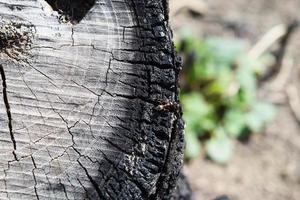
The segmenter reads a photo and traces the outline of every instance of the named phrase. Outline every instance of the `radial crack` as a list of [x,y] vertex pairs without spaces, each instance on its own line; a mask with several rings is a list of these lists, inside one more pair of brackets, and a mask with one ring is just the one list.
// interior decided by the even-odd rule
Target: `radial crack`
[[96,182],[88,172],[88,171],[78,159],[77,161],[78,163],[85,172],[85,173],[89,180],[92,184],[92,185],[96,191],[98,195],[100,198],[101,199],[105,198],[104,197],[97,182]]
[[6,108],[6,110],[8,121],[8,126],[11,139],[12,143],[13,143],[13,147],[14,149],[13,154],[16,160],[17,160],[17,157],[15,153],[16,147],[16,143],[12,128],[12,118],[11,114],[10,107],[7,94],[7,88],[5,72],[3,67],[0,63],[0,72],[2,80],[2,82],[3,92],[2,90],[3,96],[4,104]]

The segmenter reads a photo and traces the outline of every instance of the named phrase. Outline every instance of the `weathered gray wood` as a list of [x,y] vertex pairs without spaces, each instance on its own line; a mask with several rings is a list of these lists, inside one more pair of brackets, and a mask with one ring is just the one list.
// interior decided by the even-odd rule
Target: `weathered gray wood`
[[[177,82],[179,69],[174,50],[163,4],[160,0],[97,0],[81,21],[68,16],[63,19],[59,6],[54,11],[45,0],[0,0],[0,63],[1,67],[0,108],[0,200],[63,199],[170,199],[182,164],[183,141],[180,108],[178,104],[178,89]],[[76,13],[82,4],[77,0]],[[6,35],[10,32],[10,40]]]

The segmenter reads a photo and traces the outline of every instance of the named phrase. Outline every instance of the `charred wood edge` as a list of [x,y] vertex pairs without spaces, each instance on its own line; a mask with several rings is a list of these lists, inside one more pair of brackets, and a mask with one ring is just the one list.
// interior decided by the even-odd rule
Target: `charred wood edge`
[[[159,42],[163,48],[164,51],[168,52],[167,56],[171,58],[172,62],[172,66],[171,66],[175,73],[175,78],[172,90],[175,96],[174,102],[161,102],[153,112],[163,116],[166,113],[172,113],[174,120],[173,122],[169,144],[165,159],[164,164],[161,168],[160,175],[156,183],[156,189],[153,194],[150,194],[149,199],[155,199],[159,200],[164,199],[173,199],[174,192],[176,188],[178,178],[182,168],[183,162],[183,156],[184,142],[183,131],[184,127],[182,119],[182,113],[179,101],[179,73],[182,65],[181,61],[177,55],[172,40],[172,33],[168,24],[168,2],[165,0],[161,1],[155,0],[145,0],[142,2],[138,2],[141,0],[131,0],[132,5],[137,24],[136,28],[139,36],[143,36],[143,32],[151,31],[155,35],[154,27],[160,27],[164,33],[165,37],[155,37],[155,40],[159,40]],[[145,5],[145,9],[141,9],[138,5]],[[163,18],[158,17],[160,13],[164,14]],[[151,63],[154,65],[158,65],[158,63]],[[171,46],[169,50],[168,46]]]
[[[176,53],[175,46],[172,40],[173,34],[168,22],[169,20],[169,0],[163,0],[162,4],[164,12],[166,23],[164,24],[168,37],[168,42],[172,44],[172,54],[173,66],[175,71],[175,75],[176,79],[174,84],[176,88],[175,92],[176,100],[175,104],[171,107],[173,108],[168,111],[173,112],[176,118],[174,122],[170,140],[169,149],[166,158],[165,165],[162,172],[157,184],[156,199],[181,199],[180,193],[182,192],[182,187],[186,187],[190,189],[187,181],[182,173],[183,160],[184,138],[184,123],[182,119],[182,109],[179,98],[180,93],[179,80],[179,74],[182,68],[182,62],[181,57]],[[191,199],[191,190],[189,190],[189,194],[183,199]],[[184,178],[184,182],[178,180],[183,180]]]
[[167,22],[169,19],[169,0],[163,0],[162,4],[163,4],[165,18]]
[[[166,156],[165,163],[163,167],[156,185],[157,190],[153,197],[156,199],[170,199],[175,198],[175,190],[177,185],[177,181],[181,171],[183,164],[183,160],[184,138],[183,133],[184,127],[184,123],[182,119],[182,111],[179,100],[179,73],[181,69],[182,65],[181,59],[177,54],[175,50],[174,44],[172,41],[172,32],[168,24],[168,18],[169,11],[168,4],[168,0],[164,0],[160,6],[161,6],[165,16],[165,21],[161,23],[161,26],[164,27],[167,37],[166,43],[172,44],[171,56],[173,64],[173,68],[175,72],[175,80],[174,84],[175,88],[175,102],[171,102],[171,108],[166,110],[168,112],[172,112],[175,118],[172,129],[169,145],[168,151]],[[161,111],[166,111],[165,109]]]
[[180,200],[194,200],[192,190],[188,181],[185,175],[181,172],[179,177],[177,181],[177,185],[176,190],[174,194],[173,199]]

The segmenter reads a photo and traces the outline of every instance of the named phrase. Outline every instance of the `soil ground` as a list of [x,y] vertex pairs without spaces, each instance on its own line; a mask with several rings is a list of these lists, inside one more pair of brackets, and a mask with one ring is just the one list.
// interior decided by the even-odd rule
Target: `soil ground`
[[[295,116],[295,112],[300,112],[300,104],[297,104],[297,90],[300,94],[299,70],[300,66],[300,30],[297,30],[291,39],[285,57],[285,61],[293,61],[292,70],[292,76],[287,76],[285,81],[281,82],[280,87],[272,87],[278,84],[279,77],[264,83],[260,90],[260,97],[270,101],[277,105],[277,119],[268,127],[263,135],[255,135],[248,144],[237,143],[234,156],[227,166],[219,166],[209,161],[202,158],[193,161],[185,166],[184,170],[190,182],[195,195],[195,200],[209,200],[214,198],[219,195],[226,194],[233,200],[300,200],[300,123]],[[191,28],[195,34],[200,36],[211,35],[216,35],[240,37],[246,39],[252,44],[259,40],[263,34],[276,25],[288,22],[299,17],[300,0],[206,0],[205,2],[208,7],[208,11],[204,13],[204,18],[188,15],[184,12],[172,17],[171,20],[174,31],[175,38],[178,38],[182,28],[187,26]],[[284,62],[280,73],[285,73],[287,68],[288,62]],[[293,89],[296,93],[292,97],[286,94]],[[291,108],[290,103],[296,101],[296,107]],[[205,18],[210,18],[214,20],[205,20]]]

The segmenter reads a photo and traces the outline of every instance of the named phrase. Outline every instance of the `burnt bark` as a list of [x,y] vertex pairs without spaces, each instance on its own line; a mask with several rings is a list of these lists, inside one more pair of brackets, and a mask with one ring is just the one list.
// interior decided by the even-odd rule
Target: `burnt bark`
[[166,1],[156,0],[85,0],[0,0],[0,69],[1,73],[0,98],[0,200],[63,199],[179,199],[178,194],[179,189],[177,180],[183,163],[183,125],[179,100],[178,76],[180,69],[180,63],[174,50],[171,31],[168,25]]

